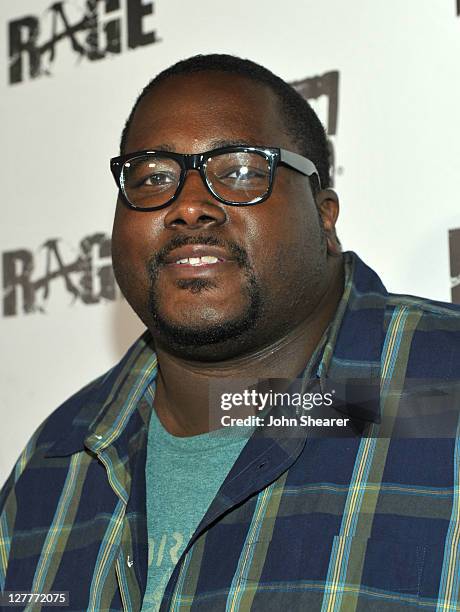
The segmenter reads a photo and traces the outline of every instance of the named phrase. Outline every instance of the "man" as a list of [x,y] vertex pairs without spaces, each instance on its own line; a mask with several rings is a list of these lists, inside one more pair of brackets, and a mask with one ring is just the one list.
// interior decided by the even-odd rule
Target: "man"
[[[307,103],[283,81],[255,63],[228,56],[210,55],[184,60],[161,74],[147,86],[136,103],[123,132],[120,156],[110,162],[119,191],[113,234],[113,266],[122,292],[148,329],[117,366],[73,396],[40,427],[21,456],[0,497],[0,580],[5,591],[69,592],[70,610],[411,610],[459,610],[460,558],[460,453],[454,392],[460,376],[460,310],[451,305],[387,293],[379,278],[353,252],[342,253],[335,231],[339,199],[329,187],[327,141],[320,123]],[[312,415],[325,423],[306,423],[304,405],[262,405],[276,390],[292,398],[296,388],[304,398],[320,400]],[[223,390],[236,407],[249,406],[261,420],[243,419],[228,430],[217,398]],[[430,429],[419,428],[421,415],[428,415]]]

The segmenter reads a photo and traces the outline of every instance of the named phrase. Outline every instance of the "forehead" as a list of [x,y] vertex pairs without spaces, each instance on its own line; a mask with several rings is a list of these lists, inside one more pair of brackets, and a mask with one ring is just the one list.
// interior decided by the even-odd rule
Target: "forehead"
[[292,148],[292,143],[284,128],[277,97],[268,86],[255,82],[244,76],[214,71],[208,71],[186,75],[177,75],[169,78],[155,86],[153,90],[145,96],[138,106],[131,124],[126,145],[126,152],[150,148],[156,148],[164,144],[178,152],[198,152],[213,148],[224,141]]

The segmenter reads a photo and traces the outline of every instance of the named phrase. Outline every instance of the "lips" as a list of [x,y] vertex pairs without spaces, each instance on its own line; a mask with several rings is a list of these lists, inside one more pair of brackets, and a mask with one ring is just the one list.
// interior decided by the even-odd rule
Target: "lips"
[[189,244],[172,249],[163,259],[161,267],[170,278],[175,280],[199,278],[204,279],[214,279],[222,274],[235,272],[235,266],[238,266],[235,256],[224,248],[218,246],[203,244]]
[[205,267],[214,266],[235,260],[225,249],[214,246],[202,244],[194,244],[192,245],[186,245],[172,250],[164,259],[165,264],[169,266],[192,267]]
[[223,260],[214,256],[206,255],[207,256],[197,257],[182,258],[175,262],[176,264],[183,265],[199,266],[216,264],[222,262]]

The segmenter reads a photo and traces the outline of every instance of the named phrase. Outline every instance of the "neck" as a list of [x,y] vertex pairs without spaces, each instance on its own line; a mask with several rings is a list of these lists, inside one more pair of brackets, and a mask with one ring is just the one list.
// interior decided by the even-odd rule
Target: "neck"
[[284,388],[305,368],[324,332],[334,316],[343,291],[343,265],[342,258],[335,258],[331,279],[326,291],[315,309],[308,317],[282,337],[269,344],[247,354],[222,361],[212,362],[202,362],[183,359],[167,352],[164,348],[156,347],[158,359],[158,370],[155,406],[158,417],[167,431],[176,436],[191,436],[207,432],[210,428],[209,405],[216,405],[212,398],[217,399],[216,393],[239,392],[263,379],[274,378],[279,380],[277,390]]

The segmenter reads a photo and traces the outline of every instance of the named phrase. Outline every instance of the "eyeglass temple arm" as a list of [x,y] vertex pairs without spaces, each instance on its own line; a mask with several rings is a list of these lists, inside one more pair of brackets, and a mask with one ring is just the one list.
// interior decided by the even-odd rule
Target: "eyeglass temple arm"
[[287,165],[309,177],[314,174],[316,174],[320,189],[321,187],[321,183],[319,173],[315,165],[310,160],[305,157],[301,155],[284,149],[280,149],[280,162],[287,164]]

